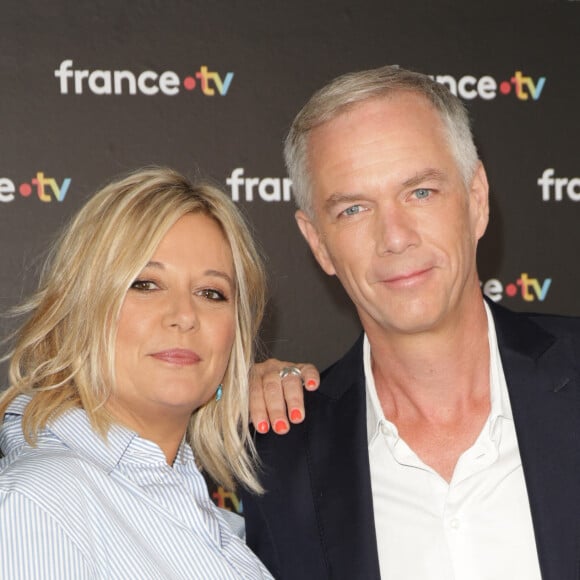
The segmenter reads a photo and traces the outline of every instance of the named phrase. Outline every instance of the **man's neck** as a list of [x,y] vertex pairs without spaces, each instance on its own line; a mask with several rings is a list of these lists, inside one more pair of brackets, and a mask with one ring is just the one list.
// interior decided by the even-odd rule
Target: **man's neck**
[[371,349],[371,363],[377,394],[386,418],[396,424],[400,434],[421,458],[449,481],[458,458],[475,440],[489,413],[490,405],[489,364],[490,360],[487,317],[482,300],[456,323],[430,332],[398,336],[367,333]]
[[436,391],[438,399],[442,396],[452,396],[450,384],[464,385],[479,382],[476,377],[484,375],[488,380],[489,358],[488,329],[487,316],[483,300],[479,299],[449,323],[424,332],[408,334],[385,331],[376,328],[365,328],[370,343],[372,366],[380,399],[382,390],[391,386],[408,392],[410,397],[414,393]]

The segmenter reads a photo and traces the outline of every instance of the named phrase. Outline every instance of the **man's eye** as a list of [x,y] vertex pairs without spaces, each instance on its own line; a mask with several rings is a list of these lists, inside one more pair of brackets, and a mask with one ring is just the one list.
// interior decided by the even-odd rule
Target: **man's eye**
[[133,282],[130,287],[131,289],[141,291],[151,291],[157,289],[158,287],[156,283],[152,281],[148,280],[140,280],[138,279]]
[[204,289],[198,292],[198,296],[199,295],[209,300],[216,301],[223,301],[227,299],[224,294],[218,290],[209,288],[208,289]]
[[418,199],[424,199],[428,198],[431,194],[431,190],[426,188],[420,188],[413,191],[413,195]]
[[363,208],[362,207],[362,206],[358,204],[349,207],[342,212],[342,214],[348,216],[355,215],[361,212]]

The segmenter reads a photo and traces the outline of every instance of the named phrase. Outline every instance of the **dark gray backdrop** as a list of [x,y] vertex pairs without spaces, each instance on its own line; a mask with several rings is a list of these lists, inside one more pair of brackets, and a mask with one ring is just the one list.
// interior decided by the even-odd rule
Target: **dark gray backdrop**
[[[307,0],[160,1],[22,0],[0,2],[0,310],[17,303],[35,284],[40,260],[55,232],[96,189],[117,174],[147,164],[168,164],[188,174],[209,177],[233,194],[227,180],[237,167],[244,178],[256,178],[252,201],[246,200],[245,181],[238,202],[250,219],[268,258],[272,299],[262,338],[272,355],[326,365],[342,353],[360,330],[354,314],[337,283],[319,272],[293,223],[293,201],[270,201],[286,176],[281,156],[281,141],[294,115],[312,91],[342,72],[394,63],[434,75],[448,75],[460,84],[474,122],[478,145],[488,171],[492,189],[492,224],[480,248],[480,276],[494,295],[511,308],[580,314],[577,256],[580,245],[580,147],[580,0],[507,2],[335,0],[331,2]],[[189,76],[197,83],[193,91],[172,83],[171,72],[162,77],[169,94],[127,94],[104,94],[106,75],[118,70],[155,73],[142,78],[149,93],[155,76],[172,70],[181,83]],[[93,91],[84,79],[80,95],[69,78],[66,95],[54,73],[68,59],[72,71],[110,71],[93,75]],[[61,202],[51,192],[50,177],[67,193]],[[204,95],[202,66],[211,74]],[[218,94],[216,79],[222,82],[224,95]],[[11,325],[1,320],[3,333]],[[537,184],[544,174],[546,185]]]

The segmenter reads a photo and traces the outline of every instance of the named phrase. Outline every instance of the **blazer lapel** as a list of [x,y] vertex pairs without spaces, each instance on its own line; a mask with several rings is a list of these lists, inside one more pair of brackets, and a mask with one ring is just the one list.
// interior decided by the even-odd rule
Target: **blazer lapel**
[[579,353],[577,338],[556,336],[542,327],[542,317],[537,323],[525,314],[516,314],[495,306],[493,310],[504,371],[508,388],[527,488],[543,580],[560,580],[578,577],[580,514],[580,382],[578,368]]
[[334,578],[375,580],[380,578],[372,499],[366,425],[366,401],[361,337],[348,354],[326,372],[316,403],[309,411],[307,438],[308,460],[319,527],[330,576]]

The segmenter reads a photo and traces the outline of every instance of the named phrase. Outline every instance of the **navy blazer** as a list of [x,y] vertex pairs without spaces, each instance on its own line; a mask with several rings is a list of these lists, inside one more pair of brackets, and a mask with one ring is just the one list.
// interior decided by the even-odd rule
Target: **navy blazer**
[[[242,493],[248,543],[277,579],[316,579],[373,580],[380,577],[372,501],[366,425],[366,405],[361,336],[347,354],[324,372],[318,392],[306,393],[307,419],[284,436],[272,434],[257,437],[257,445],[264,467],[261,479],[267,492],[260,497]],[[580,580],[580,318],[515,313],[491,303],[502,361],[510,398],[529,499],[540,565],[543,580]]]

